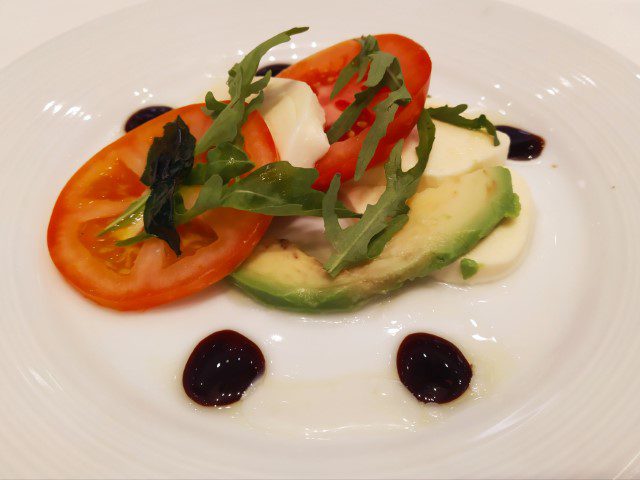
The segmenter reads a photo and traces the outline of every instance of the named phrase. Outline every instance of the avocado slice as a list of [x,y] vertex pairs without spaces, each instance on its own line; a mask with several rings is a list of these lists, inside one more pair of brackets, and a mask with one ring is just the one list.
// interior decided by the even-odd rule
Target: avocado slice
[[503,218],[517,216],[519,209],[518,196],[513,192],[510,171],[503,167],[491,167],[466,174],[446,181],[436,188],[427,188],[414,195],[408,202],[410,209],[408,222],[389,242],[379,256],[370,262],[342,271],[335,279],[328,275],[319,261],[286,240],[269,240],[260,244],[246,262],[232,274],[232,281],[249,295],[267,304],[291,310],[310,312],[346,310],[355,308],[378,294],[383,294],[398,288],[406,281],[426,275],[451,263],[470,250],[496,227]]

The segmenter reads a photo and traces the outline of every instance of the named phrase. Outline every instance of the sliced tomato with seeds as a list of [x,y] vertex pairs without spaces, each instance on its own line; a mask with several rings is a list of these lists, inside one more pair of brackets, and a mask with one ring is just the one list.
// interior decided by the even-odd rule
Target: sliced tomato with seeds
[[[387,159],[394,144],[399,140],[407,136],[416,124],[426,99],[431,72],[431,60],[425,49],[409,38],[395,34],[375,35],[381,50],[395,55],[399,60],[407,88],[413,99],[408,105],[399,108],[394,120],[388,127],[386,135],[380,142],[369,167],[382,163]],[[349,40],[332,46],[298,62],[279,73],[278,77],[288,78],[303,81],[311,86],[325,112],[325,131],[329,129],[348,105],[353,102],[355,94],[364,89],[363,82],[356,82],[354,77],[335,99],[330,99],[331,91],[340,72],[360,51],[360,43],[355,40]],[[388,89],[382,89],[360,116],[350,131],[338,141],[332,144],[327,153],[317,161],[315,166],[320,175],[314,185],[316,189],[326,190],[335,174],[340,172],[343,183],[353,177],[358,156],[365,138],[375,117],[372,108],[389,94]]]
[[[77,171],[62,190],[54,207],[48,230],[48,246],[52,260],[67,281],[85,296],[102,305],[121,310],[145,309],[175,300],[203,289],[228,275],[249,255],[268,227],[271,218],[267,216],[224,208],[214,209],[179,227],[183,254],[178,258],[163,240],[152,239],[126,247],[117,246],[116,242],[123,234],[117,230],[100,237],[96,235],[122,213],[127,206],[147,189],[139,180],[145,166],[147,152],[154,138],[163,135],[163,126],[180,115],[196,138],[201,137],[213,121],[201,111],[202,104],[195,104],[170,111],[136,128],[100,151]],[[246,153],[257,167],[278,160],[277,152],[268,128],[260,115],[254,111],[242,128]],[[201,155],[196,161],[205,161]]]

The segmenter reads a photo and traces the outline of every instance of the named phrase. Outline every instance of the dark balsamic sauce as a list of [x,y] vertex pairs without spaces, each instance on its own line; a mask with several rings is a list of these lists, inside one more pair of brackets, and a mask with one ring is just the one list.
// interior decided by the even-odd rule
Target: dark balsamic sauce
[[415,333],[407,336],[400,345],[397,355],[397,370],[401,381],[410,392],[421,402],[442,404],[455,400],[467,390],[472,376],[472,368],[462,353],[454,344],[440,337],[426,333]]
[[164,106],[149,106],[141,109],[133,113],[128,119],[125,124],[124,129],[126,133],[141,125],[173,109],[172,107]]
[[508,158],[514,160],[531,160],[537,158],[542,152],[545,145],[545,141],[542,137],[527,131],[514,127],[503,125],[497,125],[496,129],[508,135],[510,139],[510,145],[508,154]]
[[264,373],[265,367],[265,359],[259,347],[249,339],[237,332],[230,330],[224,330],[213,333],[201,341],[194,349],[186,364],[183,375],[183,387],[188,396],[195,402],[204,406],[223,406],[237,402],[256,379]]
[[272,71],[272,75],[275,76],[279,74],[282,71],[290,66],[290,64],[284,63],[275,63],[277,64],[267,65],[259,68],[256,73],[256,76],[264,76],[270,70]]

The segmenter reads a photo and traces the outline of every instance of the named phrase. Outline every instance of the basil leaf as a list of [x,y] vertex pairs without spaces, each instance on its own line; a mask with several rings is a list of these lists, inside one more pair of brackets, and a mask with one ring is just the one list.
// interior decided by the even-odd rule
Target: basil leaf
[[[224,207],[276,216],[305,215],[321,216],[325,194],[311,188],[319,173],[315,169],[295,168],[286,162],[278,162],[264,166],[242,178],[253,166],[242,148],[243,140],[239,130],[247,117],[264,99],[263,91],[272,75],[253,81],[260,59],[271,47],[289,40],[291,35],[308,30],[304,27],[282,33],[258,46],[229,71],[228,87],[231,98],[229,103],[220,102],[209,92],[206,97],[204,111],[217,120],[196,145],[180,117],[174,122],[178,127],[167,124],[163,138],[153,140],[142,181],[151,187],[146,203],[142,198],[133,207],[139,208],[144,203],[145,232],[130,239],[118,242],[119,245],[131,244],[156,236],[166,241],[179,256],[180,240],[174,225],[183,224],[210,209]],[[197,200],[191,209],[185,210],[179,185],[202,185]],[[342,217],[360,217],[335,199],[333,203],[335,215]],[[374,36],[362,39],[364,52],[368,54],[378,49]],[[194,155],[209,150],[206,163],[193,165]],[[367,90],[363,102],[366,106],[383,84]],[[358,82],[364,77],[369,61],[358,65]],[[247,105],[245,101],[250,95],[256,95]],[[174,136],[186,140],[184,145]],[[354,122],[361,110],[353,118]]]
[[163,239],[178,256],[181,254],[180,245],[180,238],[174,223],[174,196],[176,185],[175,181],[164,181],[154,184],[149,197],[145,205],[144,214],[144,229],[146,233],[157,237]]
[[98,237],[102,236],[110,232],[130,225],[138,221],[140,216],[144,211],[144,207],[150,192],[146,192],[140,197],[131,203],[127,209],[123,213],[100,232],[98,233]]
[[195,154],[200,154],[224,142],[234,142],[238,136],[240,127],[246,118],[245,109],[245,100],[250,96],[257,93],[268,84],[270,74],[254,82],[253,79],[256,73],[261,59],[272,47],[291,40],[291,36],[307,31],[309,27],[299,27],[290,29],[275,36],[262,43],[248,53],[241,61],[237,63],[229,70],[227,83],[229,90],[230,100],[221,111],[219,104],[212,95],[206,94],[210,101],[207,107],[216,120],[200,139],[196,145]]
[[144,207],[144,229],[146,233],[164,239],[176,254],[180,256],[180,240],[174,224],[174,197],[177,186],[190,171],[193,165],[194,159],[195,138],[191,135],[188,127],[179,115],[174,122],[167,123],[164,127],[163,137],[155,137],[148,153],[146,166],[140,181],[151,188]]
[[368,35],[357,40],[361,45],[361,51],[342,69],[337,78],[329,99],[333,99],[349,82],[356,74],[358,82],[363,79],[371,60],[368,56],[375,52],[379,51],[378,43],[374,36]]
[[156,182],[175,179],[180,180],[192,168],[194,159],[193,150],[195,143],[195,139],[190,133],[189,128],[179,115],[175,121],[163,125],[163,137],[155,137],[148,152],[145,169],[140,179],[142,183],[150,187]]
[[461,104],[453,107],[447,105],[440,107],[428,108],[429,112],[432,118],[437,120],[470,130],[480,130],[484,128],[489,135],[493,136],[494,147],[500,145],[500,143],[495,126],[489,121],[487,117],[483,114],[478,117],[473,119],[469,119],[460,115],[469,107],[465,104]]
[[325,234],[335,251],[324,265],[325,270],[334,277],[344,269],[374,258],[380,254],[386,244],[404,225],[408,219],[407,214],[409,209],[406,202],[416,191],[422,175],[426,167],[435,136],[435,128],[426,109],[422,111],[417,126],[419,137],[419,143],[416,151],[418,158],[417,164],[406,172],[402,171],[401,162],[402,140],[395,145],[385,166],[385,173],[387,184],[385,191],[375,205],[368,205],[360,220],[355,224],[343,229],[339,224],[335,209],[340,182],[339,174],[334,177],[323,201],[323,216],[325,224]]

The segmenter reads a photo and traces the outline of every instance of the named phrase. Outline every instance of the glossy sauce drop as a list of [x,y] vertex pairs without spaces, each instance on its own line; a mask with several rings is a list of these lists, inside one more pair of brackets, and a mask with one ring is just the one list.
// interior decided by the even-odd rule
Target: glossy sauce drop
[[124,129],[126,133],[141,125],[173,109],[172,107],[164,106],[149,106],[141,109],[133,113],[128,119],[125,124]]
[[271,70],[273,77],[277,75],[282,71],[290,66],[290,64],[284,63],[275,64],[264,66],[258,69],[255,76],[262,76],[266,75],[267,71]]
[[462,353],[454,344],[440,337],[426,333],[414,333],[405,338],[398,349],[397,358],[397,370],[401,381],[410,392],[420,401],[426,403],[446,403],[454,400],[463,394],[468,388],[472,375],[472,368]]
[[537,158],[542,152],[545,145],[545,141],[542,137],[527,131],[513,127],[504,125],[497,125],[496,129],[508,135],[510,139],[510,145],[508,154],[508,158],[514,160],[531,160]]
[[205,338],[197,345],[187,361],[183,375],[183,387],[188,396],[197,403],[204,406],[222,406],[231,404],[240,400],[244,393],[258,377],[264,373],[265,367],[265,359],[259,347],[246,337],[237,332],[230,330],[222,330],[214,333]]

